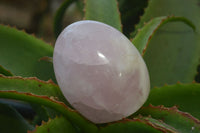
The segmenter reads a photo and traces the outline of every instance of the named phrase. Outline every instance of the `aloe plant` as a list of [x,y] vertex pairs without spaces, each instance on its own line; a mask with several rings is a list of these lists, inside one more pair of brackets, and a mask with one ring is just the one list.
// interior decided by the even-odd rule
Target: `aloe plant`
[[159,0],[134,0],[134,2],[130,0],[87,0],[83,1],[73,0],[66,0],[60,7],[55,16],[54,24],[55,36],[57,37],[64,27],[62,21],[65,11],[73,2],[79,5],[80,11],[84,9],[83,18],[87,20],[94,20],[105,23],[117,29],[126,35],[131,40],[143,57],[148,67],[151,81],[151,89],[150,94],[145,104],[135,113],[130,116],[119,121],[103,124],[95,124],[89,121],[72,108],[63,95],[55,79],[52,62],[49,60],[53,55],[53,47],[31,35],[8,26],[0,25],[0,109],[0,132],[14,132],[45,133],[49,132],[72,133],[127,133],[138,132],[143,133],[177,132],[181,133],[196,132],[200,132],[200,103],[200,85],[198,82],[200,78],[199,72],[200,44],[200,14],[200,0],[167,0],[163,1]]

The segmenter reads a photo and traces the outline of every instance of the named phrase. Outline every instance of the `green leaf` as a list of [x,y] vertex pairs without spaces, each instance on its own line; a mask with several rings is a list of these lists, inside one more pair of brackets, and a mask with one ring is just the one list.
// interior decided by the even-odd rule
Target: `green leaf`
[[200,131],[200,121],[192,116],[190,114],[179,111],[175,106],[171,108],[166,108],[162,106],[158,106],[156,107],[151,105],[147,107],[143,107],[136,113],[139,114],[140,114],[144,116],[149,116],[149,115],[155,119],[160,120],[161,120],[167,124],[173,127],[178,131],[176,132],[185,133],[190,133],[188,132],[199,133]]
[[3,133],[26,133],[28,129],[29,130],[33,130],[34,128],[30,125],[29,125],[27,121],[25,121],[23,117],[14,109],[4,104],[1,104],[0,102],[0,132]]
[[45,96],[40,96],[34,95],[30,93],[25,93],[14,91],[0,91],[0,98],[14,99],[19,100],[26,101],[26,102],[38,104],[43,105],[50,108],[54,109],[54,110],[59,112],[63,114],[70,123],[72,123],[79,128],[80,128],[81,132],[86,133],[94,133],[97,131],[97,127],[92,123],[80,115],[77,111],[73,110],[68,107],[63,103],[55,100],[56,99],[50,99],[49,97]]
[[165,123],[163,121],[152,118],[150,117],[152,116],[144,117],[140,116],[140,119],[145,120],[150,122],[155,126],[159,129],[157,130],[161,129],[168,133],[168,132],[171,133],[177,133],[178,131],[174,128],[172,126],[168,125]]
[[35,127],[37,128],[33,131],[29,131],[28,133],[76,133],[76,132],[74,128],[70,122],[68,121],[63,117],[56,117],[55,119],[51,119],[46,123],[47,122],[43,122],[41,126]]
[[169,132],[169,130],[165,127],[161,126],[157,126],[158,124],[157,122],[157,125],[156,125],[150,121],[145,119],[136,118],[132,119],[125,119],[121,121],[118,121],[114,123],[108,124],[107,126],[100,128],[100,129],[99,133],[158,133]]
[[60,90],[60,88],[55,84],[51,81],[43,81],[38,79],[34,77],[29,78],[25,78],[13,76],[14,77],[8,77],[1,75],[0,76],[0,90],[5,91],[11,90],[20,92],[31,93],[36,95],[47,96],[53,99],[64,102],[65,104],[69,105],[65,98]]
[[189,26],[195,30],[195,26],[187,19],[183,17],[176,17],[172,16],[166,17],[168,16],[164,16],[162,17],[158,17],[154,18],[149,22],[146,24],[145,25],[143,28],[138,30],[138,32],[134,38],[132,42],[133,42],[133,43],[142,55],[145,53],[145,49],[146,50],[151,39],[154,35],[157,30],[163,25],[169,22],[173,22],[178,21],[186,23]]
[[165,87],[151,89],[149,96],[145,104],[145,106],[148,106],[150,104],[155,105],[153,106],[163,105],[166,107],[171,107],[176,105],[180,111],[188,112],[189,113],[195,117],[199,119],[200,119],[200,108],[199,104],[200,98],[200,84],[194,83],[192,84],[183,84],[169,85],[163,86]]
[[144,59],[146,63],[149,70],[151,82],[151,87],[159,86],[163,86],[165,83],[170,84],[174,84],[178,81],[185,83],[190,83],[193,81],[196,74],[196,70],[199,63],[200,52],[200,25],[199,27],[200,20],[199,13],[200,11],[199,0],[166,0],[162,1],[158,0],[151,0],[148,5],[142,18],[136,29],[143,27],[144,23],[149,21],[153,18],[163,16],[171,16],[171,15],[183,17],[189,20],[194,24],[196,28],[196,32],[193,32],[193,30],[185,24],[181,22],[174,22],[168,23],[164,25],[156,32],[154,36],[151,40],[147,49],[144,55]]
[[[9,90],[27,93],[31,93],[37,95],[44,96],[48,96],[49,98],[64,102],[66,105],[70,106],[70,105],[65,98],[60,90],[60,88],[55,84],[51,81],[43,81],[36,78],[25,78],[13,76],[14,77],[8,77],[1,75],[0,76],[0,90],[8,91]],[[47,121],[49,116],[50,117],[53,118],[52,111],[51,112],[46,108],[45,108],[42,106],[34,104],[32,104],[32,106],[34,110],[37,114],[33,123],[40,123],[42,120]]]
[[4,67],[0,65],[0,74],[2,74],[6,76],[13,76],[13,74],[8,70],[4,68],[2,68]]
[[56,37],[56,39],[62,30],[63,28],[62,22],[66,9],[75,1],[77,0],[65,0],[61,6],[60,6],[55,15],[54,20],[54,32]]
[[96,127],[90,122],[84,118],[75,111],[66,106],[64,103],[58,101],[64,101],[67,105],[67,103],[64,97],[59,89],[57,85],[54,84],[50,81],[42,81],[35,78],[31,78],[11,77],[6,77],[1,75],[0,78],[0,97],[5,98],[15,99],[37,104],[43,106],[45,106],[51,108],[56,111],[63,114],[65,116],[72,122],[79,126],[80,126],[83,131],[88,130],[90,131],[91,128],[92,132]]
[[120,31],[122,31],[121,21],[120,19],[120,15],[118,9],[117,1],[115,0],[85,0],[85,19],[89,20],[93,20],[105,23],[119,30]]
[[56,82],[54,74],[53,67],[52,63],[45,61],[39,59],[45,56],[47,56],[52,57],[53,53],[53,47],[47,44],[41,40],[37,39],[34,37],[25,33],[25,32],[17,30],[17,29],[6,26],[0,25],[0,55],[1,53],[0,60],[0,65],[1,65],[6,69],[10,70],[14,75],[26,77],[38,77],[38,78],[43,80],[47,80],[51,79]]

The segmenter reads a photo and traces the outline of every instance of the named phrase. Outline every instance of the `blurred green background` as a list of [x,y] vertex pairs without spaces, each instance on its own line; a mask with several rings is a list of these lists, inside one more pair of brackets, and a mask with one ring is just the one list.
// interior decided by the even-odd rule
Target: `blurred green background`
[[[63,2],[65,0],[0,0],[0,24],[9,25],[12,27],[16,25],[17,29],[24,30],[28,33],[31,34],[35,34],[38,38],[42,38],[48,43],[53,44],[55,41],[55,37],[53,31],[53,19],[56,11]],[[73,3],[67,10],[63,22],[66,25],[78,20],[81,20],[82,18],[81,12],[79,11],[76,3]],[[72,14],[74,15],[69,15]]]
[[[12,27],[14,26],[21,30],[25,30],[27,33],[36,35],[36,37],[41,38],[48,43],[53,44],[54,44],[55,40],[55,36],[53,30],[54,16],[59,7],[60,7],[65,0],[0,0],[0,24],[9,25]],[[147,5],[147,0],[117,0],[120,12],[120,15],[123,27],[123,32],[128,38],[130,34],[134,30],[135,26],[139,21],[140,16],[144,13],[144,9]],[[62,21],[63,25],[63,27],[68,25],[72,23],[73,22],[84,19],[84,15],[83,2],[85,0],[74,0],[74,1],[67,9],[63,18],[64,20]]]

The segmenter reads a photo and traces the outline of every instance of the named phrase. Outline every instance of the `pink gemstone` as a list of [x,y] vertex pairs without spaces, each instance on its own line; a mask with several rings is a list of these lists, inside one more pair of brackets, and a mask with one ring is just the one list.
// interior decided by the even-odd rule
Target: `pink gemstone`
[[119,120],[132,114],[138,110],[143,105],[147,98],[149,93],[150,84],[148,72],[145,64],[140,54],[131,42],[120,32],[112,27],[102,23],[94,21],[85,20],[74,23],[65,28],[58,38],[55,46],[53,60],[54,68],[57,81],[64,95],[73,107],[81,113],[86,118],[95,123],[104,123]]

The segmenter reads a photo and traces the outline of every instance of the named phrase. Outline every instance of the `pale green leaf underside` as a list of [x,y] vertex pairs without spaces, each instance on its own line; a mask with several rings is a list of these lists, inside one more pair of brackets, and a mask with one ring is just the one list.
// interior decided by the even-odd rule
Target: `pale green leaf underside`
[[166,107],[168,107],[177,106],[180,111],[187,112],[199,119],[200,119],[200,108],[199,104],[200,98],[200,84],[194,83],[192,84],[183,84],[167,85],[163,87],[151,89],[149,96],[145,104],[145,106],[148,106],[150,104],[157,106],[158,105],[163,105]]
[[116,0],[85,0],[85,19],[88,20],[93,20],[105,23],[119,30],[120,31],[122,31],[120,16],[118,9],[118,5]]
[[53,47],[47,44],[43,41],[38,39],[33,36],[29,35],[22,31],[20,31],[14,28],[11,28],[7,26],[0,25],[0,65],[11,72],[13,74],[18,76],[27,77],[36,77],[43,80],[47,80],[51,79],[56,82],[53,69],[53,64],[49,62],[40,59],[46,56],[52,57],[53,55]]
[[154,18],[149,22],[146,24],[140,29],[138,29],[138,32],[132,41],[132,42],[143,56],[145,54],[145,50],[146,50],[151,39],[155,33],[159,28],[160,27],[165,24],[171,22],[179,21],[187,24],[192,28],[195,30],[195,26],[190,21],[183,17],[167,16],[161,16],[163,17],[158,17]]
[[172,16],[170,15],[178,16],[186,18],[192,22],[196,28],[195,32],[187,25],[181,22],[171,22],[164,25],[158,29],[154,36],[153,36],[143,57],[147,65],[150,74],[151,84],[152,87],[159,86],[163,86],[165,83],[170,84],[174,84],[178,81],[185,83],[191,83],[194,79],[194,78],[197,73],[197,67],[200,62],[199,60],[200,56],[200,25],[199,27],[200,19],[199,14],[200,10],[199,1],[197,0],[162,0],[164,1],[158,0],[151,0],[148,5],[143,16],[141,18],[140,22],[135,29],[139,29],[143,27],[144,23],[150,21],[152,18],[164,16]]

